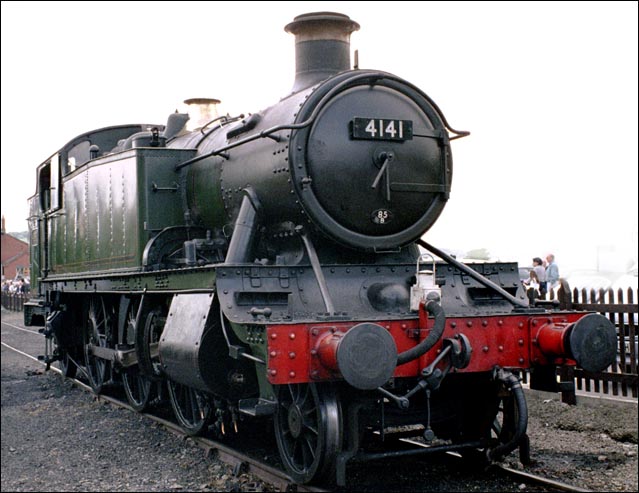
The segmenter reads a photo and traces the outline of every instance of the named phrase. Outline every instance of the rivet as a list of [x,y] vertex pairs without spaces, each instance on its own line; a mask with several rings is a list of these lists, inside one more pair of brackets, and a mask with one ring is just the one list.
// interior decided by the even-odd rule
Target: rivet
[[312,356],[316,356],[317,355],[317,351],[316,349],[312,349],[311,348],[310,353]]
[[524,325],[523,322],[519,322],[518,326],[519,328],[523,328]]
[[315,370],[311,372],[311,378],[314,379],[318,379],[319,377],[319,371]]
[[311,334],[314,336],[317,336],[319,332],[318,329],[315,328],[311,330]]
[[277,335],[276,333],[272,333],[271,335],[271,339],[277,339]]
[[524,358],[522,357],[519,358],[519,363],[522,364],[524,363]]
[[289,354],[289,358],[294,359],[296,356],[295,352],[290,352]]
[[291,340],[295,339],[296,335],[295,337],[295,333],[291,333],[290,332],[289,337]]
[[451,322],[451,328],[456,328],[457,324],[456,322]]
[[270,370],[269,371],[270,375],[273,376],[277,375],[277,371],[276,369],[272,369]]
[[535,326],[539,323],[538,322],[537,320],[533,320],[532,323],[533,326]]
[[524,341],[523,339],[519,339],[518,342],[519,345],[522,346],[524,345]]
[[277,354],[276,351],[271,351],[270,353],[270,357],[272,358],[276,357]]
[[504,348],[501,344],[499,347],[498,345],[498,350],[501,352],[503,352]]
[[487,353],[489,350],[488,346],[485,346],[482,348],[483,352]]
[[296,375],[297,374],[293,371],[292,370],[289,374],[289,377],[294,378]]
[[482,326],[485,327],[489,326],[488,325],[488,322],[485,320],[482,321]]
[[504,323],[503,320],[499,320],[498,323],[499,326],[503,326]]
[[472,327],[473,323],[472,321],[468,321],[466,325],[468,326],[466,327]]

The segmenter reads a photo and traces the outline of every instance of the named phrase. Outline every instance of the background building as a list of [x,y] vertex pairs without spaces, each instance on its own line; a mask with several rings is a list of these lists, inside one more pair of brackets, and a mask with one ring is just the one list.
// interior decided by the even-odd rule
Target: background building
[[2,280],[7,279],[14,279],[17,277],[30,277],[29,267],[30,265],[29,248],[29,244],[11,235],[6,233],[5,226],[5,219],[2,215],[1,238],[1,251],[2,273]]

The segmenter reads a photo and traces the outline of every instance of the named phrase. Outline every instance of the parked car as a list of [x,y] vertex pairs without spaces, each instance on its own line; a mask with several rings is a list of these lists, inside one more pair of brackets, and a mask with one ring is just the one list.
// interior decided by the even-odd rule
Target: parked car
[[625,297],[628,288],[632,288],[636,295],[637,290],[639,289],[638,265],[636,262],[629,270],[628,272],[620,276],[615,279],[611,286],[615,292],[621,288],[624,292]]
[[522,267],[520,265],[519,270],[519,277],[522,282],[530,278],[530,272],[533,268],[532,266]]
[[[595,303],[599,301],[599,292],[601,289],[606,290],[612,286],[612,282],[610,277],[605,275],[598,271],[592,270],[585,270],[581,271],[576,271],[571,273],[565,278],[572,292],[576,287],[579,291],[579,301],[583,303]],[[586,292],[586,296],[584,300],[582,297],[582,293],[585,288]],[[595,290],[595,296],[591,297],[592,290]]]

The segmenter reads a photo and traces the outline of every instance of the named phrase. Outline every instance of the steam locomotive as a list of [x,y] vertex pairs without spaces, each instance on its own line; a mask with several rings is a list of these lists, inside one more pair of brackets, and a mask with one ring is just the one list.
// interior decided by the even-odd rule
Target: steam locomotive
[[[435,102],[416,86],[388,72],[350,68],[350,36],[360,25],[341,13],[321,12],[299,15],[285,29],[296,36],[296,77],[291,93],[273,106],[247,116],[217,116],[217,99],[190,99],[188,112],[170,114],[167,123],[112,126],[81,134],[37,167],[37,189],[29,200],[33,298],[25,306],[25,324],[45,326],[47,364],[58,361],[66,376],[83,375],[96,393],[120,381],[133,409],[144,411],[159,392],[166,392],[176,418],[187,433],[241,433],[245,419],[271,419],[282,462],[297,483],[337,480],[343,486],[348,462],[453,450],[482,461],[495,461],[519,447],[523,461],[527,456],[527,409],[518,374],[530,369],[533,388],[557,390],[556,365],[577,365],[594,372],[607,367],[615,357],[615,328],[605,317],[529,302],[521,286],[516,263],[463,264],[420,238],[438,218],[450,196],[452,179],[451,141],[469,134],[452,128]],[[422,436],[429,448],[372,451],[369,444],[412,434]]]

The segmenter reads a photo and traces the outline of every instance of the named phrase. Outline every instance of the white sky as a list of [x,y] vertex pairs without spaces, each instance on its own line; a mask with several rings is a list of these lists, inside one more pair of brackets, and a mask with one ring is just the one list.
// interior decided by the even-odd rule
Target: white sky
[[215,97],[221,99],[223,113],[251,113],[269,106],[290,91],[294,74],[294,37],[282,30],[297,14],[325,10],[345,13],[362,26],[352,37],[352,48],[359,50],[360,67],[388,71],[415,83],[437,102],[453,128],[471,131],[471,136],[453,142],[454,169],[451,201],[425,239],[443,248],[461,251],[484,247],[503,260],[517,260],[528,265],[532,257],[555,252],[560,268],[596,268],[598,250],[603,263],[622,270],[630,258],[637,258],[638,163],[637,158],[638,52],[637,2],[117,2],[1,2],[2,69],[1,198],[8,232],[27,230],[27,198],[35,192],[35,167],[76,135],[99,127],[128,123],[160,123],[188,97]]

